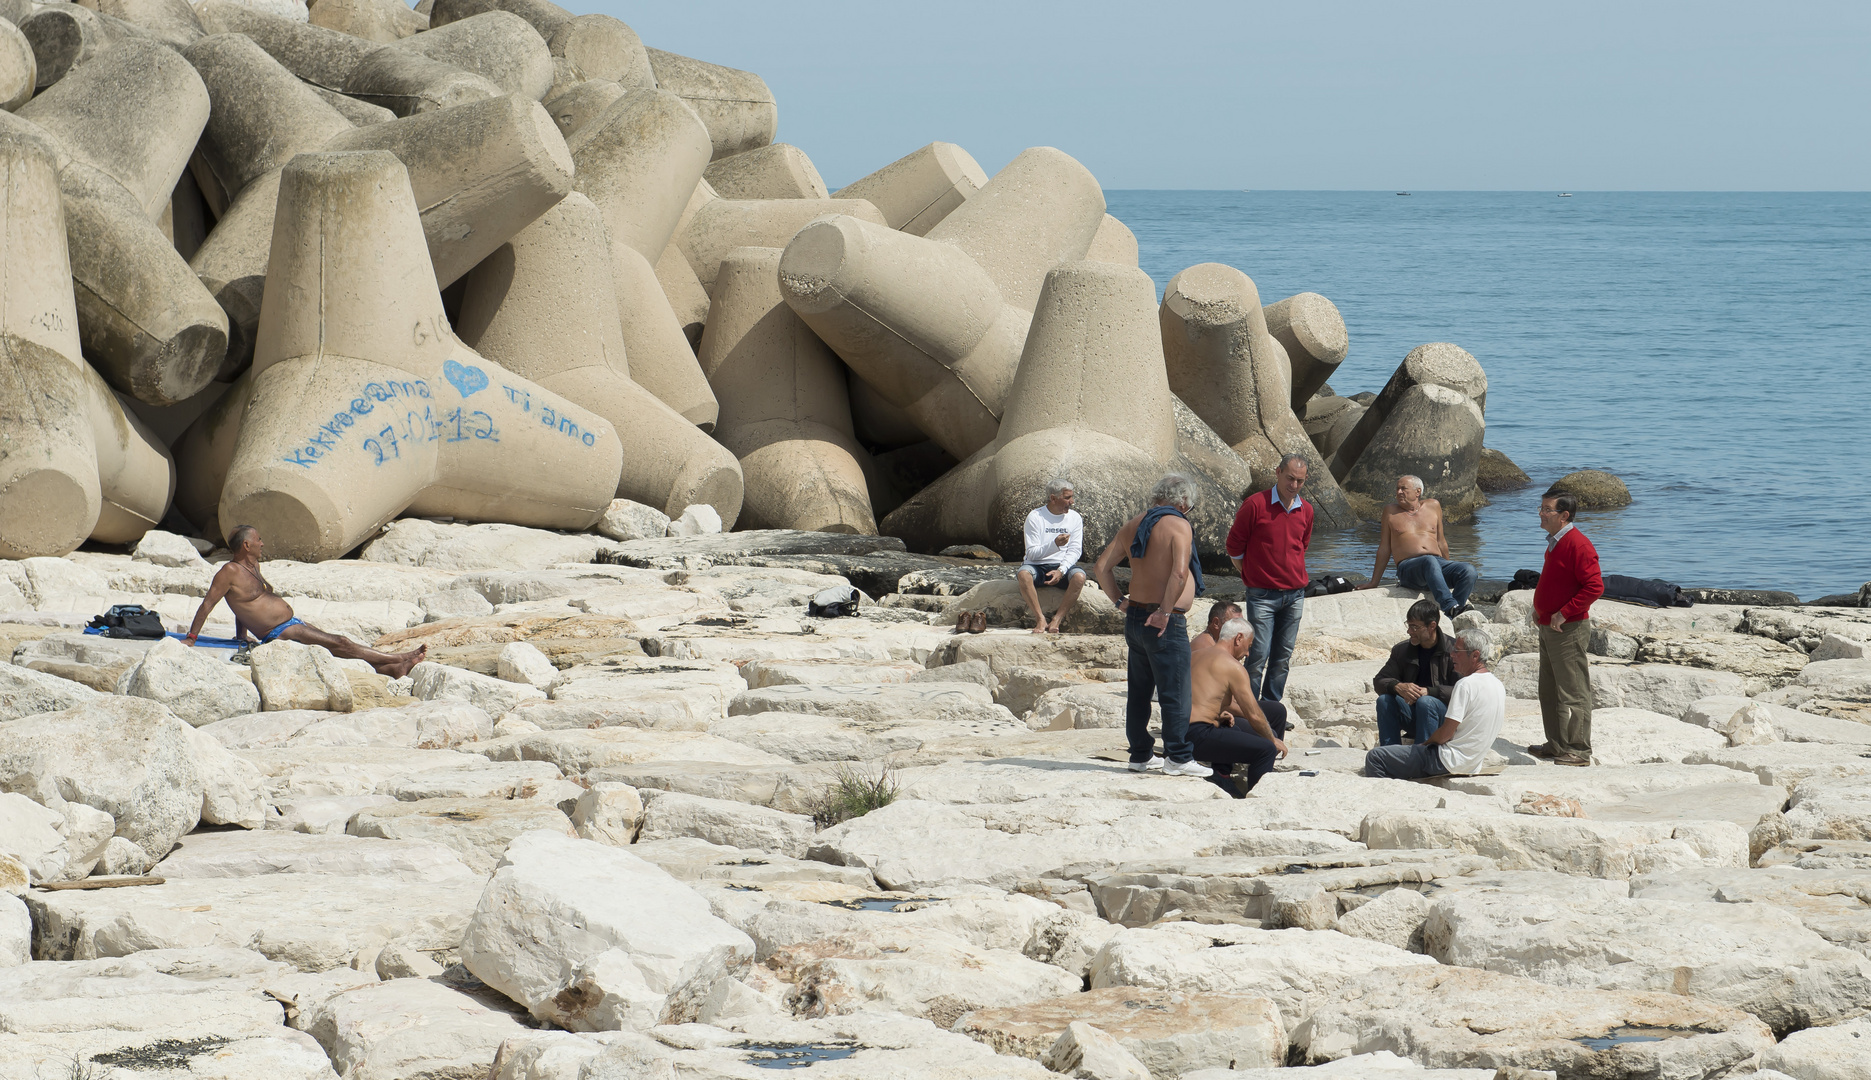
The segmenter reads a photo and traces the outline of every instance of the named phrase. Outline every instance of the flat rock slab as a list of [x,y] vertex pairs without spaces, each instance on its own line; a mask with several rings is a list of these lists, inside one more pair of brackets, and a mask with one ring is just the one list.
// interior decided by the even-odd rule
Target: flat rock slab
[[381,878],[309,874],[274,874],[238,879],[180,879],[157,886],[81,891],[35,892],[26,897],[35,924],[34,955],[63,961],[157,949],[217,946],[252,950],[305,971],[323,971],[348,965],[357,954],[395,940],[422,951],[439,952],[456,946],[481,890],[475,882],[424,883]]
[[[1746,696],[1747,679],[1732,673],[1663,664],[1631,664],[1604,662],[1590,665],[1590,676],[1596,709],[1634,708],[1678,718],[1685,715],[1694,702],[1710,696]],[[1490,668],[1501,678],[1511,696],[1538,700],[1538,662],[1537,653],[1505,657]]]
[[1424,931],[1424,950],[1445,964],[1524,976],[1557,986],[1657,992],[1691,996],[1750,1012],[1777,1032],[1836,1022],[1857,1013],[1871,994],[1871,965],[1858,953],[1833,945],[1802,925],[1795,915],[1772,906],[1605,897],[1549,899],[1472,887],[1440,898],[1432,905]]
[[[1727,739],[1715,731],[1680,721],[1674,717],[1642,709],[1603,706],[1593,711],[1592,737],[1594,766],[1618,768],[1652,764],[1679,764],[1691,755],[1726,747]],[[1537,709],[1510,713],[1495,746],[1515,765],[1547,765],[1522,753],[1526,746],[1545,741],[1545,733]]]
[[1784,819],[1785,826],[1794,838],[1862,841],[1871,840],[1871,775],[1832,778],[1815,777],[1803,781],[1793,790]]
[[752,766],[786,763],[784,758],[702,732],[646,730],[628,727],[611,727],[591,730],[545,731],[505,737],[476,745],[474,751],[494,761],[545,761],[554,764],[569,777],[582,777],[607,768],[661,762],[692,762]]
[[954,1029],[1007,1055],[1040,1059],[1072,1022],[1084,1022],[1107,1032],[1156,1076],[1180,1077],[1195,1069],[1277,1067],[1285,1060],[1286,1034],[1278,1009],[1267,998],[1230,994],[1169,992],[1131,987],[1115,987],[1017,1006],[976,1011],[963,1017]]
[[776,764],[744,765],[717,762],[655,761],[632,765],[615,765],[590,771],[582,777],[587,784],[610,782],[626,784],[641,791],[661,790],[772,807],[790,813],[812,813],[822,792],[837,781],[839,763],[820,762],[799,764],[782,761]]
[[471,871],[452,848],[426,840],[397,840],[340,835],[321,835],[271,830],[260,832],[235,831],[190,833],[149,873],[166,879],[243,878],[272,874],[314,874],[379,877],[387,881],[397,880],[436,883],[455,882],[479,884],[483,876]]
[[1726,1075],[1774,1044],[1765,1024],[1739,1010],[1677,995],[1557,987],[1500,973],[1435,965],[1427,968],[1391,969],[1356,978],[1319,997],[1313,1013],[1292,1032],[1293,1054],[1308,1065],[1351,1056],[1387,1050],[1433,1069],[1511,1066],[1607,1080],[1647,1080],[1658,1076],[1715,1077]]
[[486,712],[463,701],[434,701],[341,714],[314,710],[286,710],[239,715],[200,728],[230,749],[264,749],[297,746],[381,746],[417,749],[452,749],[463,743],[492,738],[492,721]]
[[1763,1054],[1762,1068],[1776,1070],[1801,1080],[1851,1080],[1871,1074],[1871,1020],[1860,1019],[1844,1024],[1795,1032]]
[[[1125,926],[1146,926],[1179,911],[1184,919],[1208,916],[1269,921],[1282,904],[1313,903],[1320,893],[1357,892],[1365,895],[1394,886],[1416,886],[1495,870],[1492,859],[1460,852],[1355,850],[1319,854],[1257,857],[1202,857],[1121,865],[1108,873],[1091,877],[1087,883],[1103,917]],[[1327,895],[1323,905],[1328,923],[1335,920],[1339,904]]]
[[1631,897],[1686,903],[1714,903],[1724,905],[1764,905],[1794,915],[1805,927],[1831,943],[1871,958],[1871,876],[1858,869],[1806,869],[1790,866],[1761,867],[1754,869],[1722,868],[1693,868],[1639,876],[1631,881]]
[[1128,650],[1122,635],[1038,635],[1010,632],[956,635],[942,640],[925,663],[930,669],[977,660],[985,662],[996,676],[1004,679],[1015,667],[1052,668],[1125,668]]
[[1369,1054],[1361,1054],[1320,1065],[1289,1068],[1232,1070],[1210,1069],[1183,1074],[1178,1080],[1340,1080],[1370,1080],[1377,1078],[1400,1080],[1497,1080],[1500,1071],[1492,1066],[1478,1069],[1426,1069],[1414,1062],[1385,1050]]
[[1871,753],[1852,746],[1772,743],[1768,744],[1715,749],[1694,754],[1684,761],[1688,764],[1713,764],[1753,773],[1762,783],[1791,789],[1809,778],[1833,778],[1871,775]]
[[1732,823],[1719,821],[1671,822],[1610,822],[1519,814],[1482,817],[1437,811],[1375,813],[1364,819],[1363,842],[1373,849],[1402,848],[1452,849],[1487,856],[1505,870],[1551,870],[1591,877],[1627,879],[1634,874],[1691,865],[1746,866],[1749,857],[1747,832]]
[[1211,783],[1184,784],[1149,773],[1134,773],[1115,761],[1004,757],[982,762],[955,762],[934,766],[900,768],[897,773],[902,798],[950,804],[1000,804],[1062,798],[1132,799],[1146,802],[1204,803],[1230,798]]
[[236,756],[254,765],[264,777],[269,801],[283,803],[306,797],[353,797],[375,795],[420,776],[426,778],[453,775],[483,774],[493,784],[514,782],[511,772],[488,768],[493,763],[484,755],[447,750],[425,750],[383,747],[314,747],[236,751]]
[[1646,795],[1718,784],[1760,786],[1759,778],[1717,765],[1688,765],[1655,763],[1637,766],[1595,766],[1588,768],[1565,768],[1543,763],[1534,765],[1510,765],[1494,776],[1450,777],[1442,783],[1451,790],[1498,796],[1511,806],[1519,804],[1526,795],[1547,795],[1572,799],[1583,804],[1615,803]]
[[877,891],[874,887],[855,887],[824,881],[768,882],[752,888],[701,887],[716,914],[749,935],[757,945],[756,960],[762,960],[779,949],[832,937],[881,942],[897,932],[929,932],[947,935],[980,949],[1028,952],[1036,934],[1050,929],[1066,913],[1053,902],[1029,895],[968,886],[939,888],[919,893]]
[[942,721],[870,722],[792,712],[772,712],[732,716],[711,724],[710,734],[798,763],[841,761],[872,761],[896,754],[913,753],[931,739],[953,734],[953,725]]
[[[682,721],[706,722],[726,715],[728,701],[747,687],[734,665],[725,661],[612,657],[598,663],[580,665],[561,672],[560,680],[550,691],[554,704],[599,706],[621,712],[617,722],[645,728],[694,729],[701,725]],[[552,705],[536,703],[520,706],[518,715],[529,718],[533,712],[549,713]],[[569,725],[537,721],[545,728]]]
[[996,705],[987,689],[975,683],[921,683],[897,685],[783,685],[742,692],[728,706],[730,716],[766,712],[794,712],[841,717],[881,724],[904,719],[952,723],[957,726],[956,734],[981,734],[1001,729],[1024,728],[1005,707]]
[[925,670],[922,666],[903,662],[873,662],[758,660],[742,666],[740,674],[749,689],[783,685],[879,685],[904,683]]
[[359,810],[346,828],[352,836],[404,840],[426,840],[452,849],[477,876],[491,873],[510,843],[521,834],[532,830],[547,830],[569,837],[575,834],[568,817],[555,805],[535,800],[511,799],[460,799],[440,798],[402,802]]
[[1779,811],[1786,801],[1785,790],[1776,786],[1717,783],[1687,787],[1673,791],[1647,793],[1616,802],[1585,804],[1582,809],[1587,818],[1604,821],[1675,822],[1706,820],[1728,821],[1750,831],[1766,815]]
[[463,1078],[485,1075],[503,1041],[530,1036],[535,1032],[489,994],[470,995],[428,979],[404,978],[347,989],[316,1002],[301,1013],[296,1023],[318,1040],[342,1075],[354,1077]]
[[1871,747],[1871,725],[1803,712],[1784,706],[1754,699],[1728,696],[1718,696],[1697,701],[1683,718],[1687,722],[1722,731],[1740,709],[1752,705],[1765,710],[1775,734],[1779,740],[1789,742],[1839,743]]
[[1092,960],[1089,977],[1092,990],[1123,985],[1179,992],[1212,992],[1265,997],[1273,1001],[1289,1026],[1309,1014],[1316,1000],[1352,979],[1376,971],[1399,974],[1414,968],[1438,966],[1433,959],[1395,947],[1326,930],[1316,931],[1300,929],[1264,930],[1237,926],[1166,923],[1154,928],[1125,929],[1110,940]]

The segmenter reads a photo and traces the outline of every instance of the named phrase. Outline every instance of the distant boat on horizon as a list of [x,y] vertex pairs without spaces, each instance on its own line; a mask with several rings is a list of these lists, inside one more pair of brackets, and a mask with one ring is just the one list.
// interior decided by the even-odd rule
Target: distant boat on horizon
[[1395,193],[1396,195],[1401,196],[1408,196],[1412,193],[1405,191],[1400,191]]
[[1567,198],[1572,197],[1572,193],[1567,192],[1559,193],[1557,197],[1563,198]]

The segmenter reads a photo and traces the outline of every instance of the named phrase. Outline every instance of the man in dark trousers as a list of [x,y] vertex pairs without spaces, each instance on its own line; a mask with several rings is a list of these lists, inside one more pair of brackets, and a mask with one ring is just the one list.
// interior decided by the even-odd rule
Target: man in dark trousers
[[1305,588],[1308,583],[1305,555],[1312,533],[1315,510],[1300,497],[1309,470],[1303,455],[1287,454],[1277,466],[1274,487],[1246,498],[1239,509],[1226,541],[1227,552],[1246,587],[1245,612],[1255,634],[1246,663],[1255,698],[1281,701],[1301,620]]
[[1390,656],[1374,680],[1380,746],[1397,746],[1406,735],[1419,745],[1440,728],[1457,679],[1448,638],[1439,629],[1440,610],[1435,600],[1421,599],[1413,603],[1406,616],[1407,639],[1392,647]]
[[1549,535],[1543,569],[1532,600],[1539,638],[1539,695],[1546,742],[1528,747],[1529,754],[1563,765],[1584,766],[1591,764],[1591,716],[1593,708],[1587,649],[1591,635],[1590,607],[1604,592],[1596,547],[1572,524],[1577,505],[1574,497],[1549,490],[1542,499],[1539,512],[1542,529]]

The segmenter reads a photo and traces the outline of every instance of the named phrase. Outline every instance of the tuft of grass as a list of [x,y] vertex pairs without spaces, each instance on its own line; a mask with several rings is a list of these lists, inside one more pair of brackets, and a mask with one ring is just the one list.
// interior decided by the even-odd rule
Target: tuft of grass
[[841,764],[838,768],[830,785],[811,802],[811,815],[818,828],[822,830],[861,816],[892,803],[900,793],[900,784],[895,766],[886,761],[878,765],[876,772]]

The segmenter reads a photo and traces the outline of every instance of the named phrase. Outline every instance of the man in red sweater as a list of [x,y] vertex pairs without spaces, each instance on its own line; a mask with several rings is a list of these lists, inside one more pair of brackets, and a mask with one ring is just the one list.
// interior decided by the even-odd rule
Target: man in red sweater
[[1591,635],[1590,606],[1603,592],[1598,554],[1589,540],[1572,525],[1577,503],[1572,496],[1549,491],[1543,498],[1539,510],[1542,529],[1549,535],[1543,569],[1532,600],[1539,638],[1539,695],[1546,742],[1528,747],[1529,754],[1563,765],[1584,766],[1591,764],[1591,716],[1593,708],[1587,649]]
[[1246,614],[1255,634],[1245,663],[1255,698],[1281,701],[1303,612],[1304,593],[1308,578],[1304,557],[1313,531],[1314,509],[1298,495],[1307,478],[1308,466],[1301,454],[1287,454],[1276,469],[1274,488],[1249,495],[1240,506],[1226,541],[1227,552],[1246,587]]

